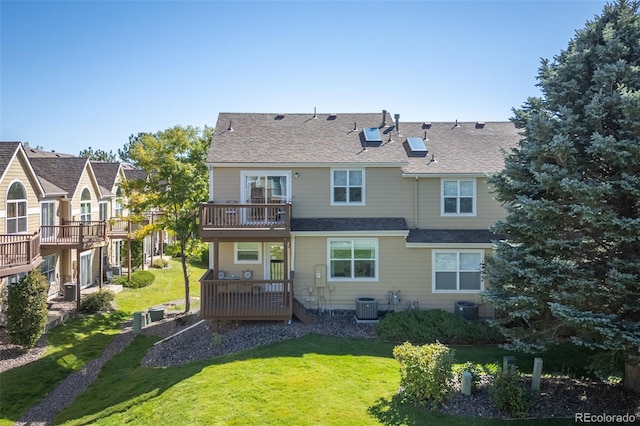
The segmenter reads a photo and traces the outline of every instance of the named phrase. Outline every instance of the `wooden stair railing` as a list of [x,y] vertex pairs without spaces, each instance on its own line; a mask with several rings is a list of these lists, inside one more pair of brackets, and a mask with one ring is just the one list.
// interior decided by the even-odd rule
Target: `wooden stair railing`
[[308,325],[314,324],[314,318],[312,313],[310,310],[303,306],[303,304],[294,297],[293,300],[293,313],[303,324]]

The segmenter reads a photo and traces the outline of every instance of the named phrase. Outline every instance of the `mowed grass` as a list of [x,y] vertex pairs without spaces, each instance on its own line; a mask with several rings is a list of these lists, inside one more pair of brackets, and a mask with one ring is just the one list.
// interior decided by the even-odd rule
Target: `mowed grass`
[[[400,381],[399,364],[391,357],[394,344],[375,340],[339,338],[312,334],[301,338],[268,345],[244,352],[180,366],[160,369],[141,367],[140,360],[158,338],[138,336],[132,345],[106,365],[97,381],[68,408],[56,416],[56,424],[73,425],[99,424],[104,425],[134,424],[139,425],[169,424],[186,425],[434,425],[570,424],[573,420],[503,420],[466,418],[443,415],[403,403],[397,393]],[[469,357],[497,362],[506,351],[492,346],[457,348],[457,362],[464,363]]]
[[[65,378],[70,374],[82,368],[90,360],[99,357],[104,349],[120,331],[122,322],[130,318],[132,313],[161,303],[184,299],[184,284],[181,263],[175,260],[170,260],[170,267],[161,270],[151,269],[156,276],[153,285],[139,289],[126,289],[116,295],[115,301],[118,311],[109,314],[86,316],[71,319],[47,332],[48,348],[40,359],[24,366],[10,370],[0,374],[0,426],[11,425],[29,408],[39,402]],[[191,298],[196,298],[192,303],[192,309],[197,308],[200,289],[198,280],[205,273],[205,268],[189,264]],[[177,310],[184,309],[184,303],[176,305]]]
[[[129,314],[138,311],[144,311],[153,306],[169,302],[180,300],[184,300],[185,296],[184,276],[180,260],[171,259],[169,262],[169,267],[161,269],[149,268],[149,271],[155,275],[155,279],[152,285],[146,287],[135,289],[124,288],[122,292],[118,293],[115,300],[116,308]],[[197,309],[199,306],[200,286],[199,279],[203,276],[206,271],[206,267],[189,262],[188,267],[190,296],[191,302],[191,309]],[[184,310],[184,302],[176,305],[174,309],[177,311]]]

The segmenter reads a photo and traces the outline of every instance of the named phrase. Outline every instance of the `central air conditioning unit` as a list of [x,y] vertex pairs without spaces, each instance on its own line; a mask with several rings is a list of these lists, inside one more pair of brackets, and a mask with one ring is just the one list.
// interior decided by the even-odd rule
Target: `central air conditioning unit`
[[356,318],[359,320],[378,320],[378,312],[377,301],[373,298],[364,297],[356,299]]

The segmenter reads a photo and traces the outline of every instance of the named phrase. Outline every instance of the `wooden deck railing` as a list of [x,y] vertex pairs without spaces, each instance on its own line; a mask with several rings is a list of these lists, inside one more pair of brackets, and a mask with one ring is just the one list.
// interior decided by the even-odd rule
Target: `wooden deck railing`
[[265,228],[290,230],[291,204],[233,204],[203,203],[200,208],[200,227],[204,230],[228,228],[234,228],[257,229]]
[[41,225],[41,245],[75,245],[80,246],[88,243],[104,241],[106,234],[106,221],[67,221],[60,225]]
[[40,256],[40,234],[36,232],[33,234],[0,234],[0,269],[8,268],[21,265],[25,265],[31,263]]
[[293,286],[293,280],[253,280],[213,279],[213,271],[209,270],[201,280],[201,315],[203,319],[222,320],[279,320],[288,321],[292,318]]
[[108,235],[111,237],[128,237],[137,230],[140,229],[141,225],[142,224],[134,222],[129,218],[124,217],[122,218],[113,218],[108,221]]

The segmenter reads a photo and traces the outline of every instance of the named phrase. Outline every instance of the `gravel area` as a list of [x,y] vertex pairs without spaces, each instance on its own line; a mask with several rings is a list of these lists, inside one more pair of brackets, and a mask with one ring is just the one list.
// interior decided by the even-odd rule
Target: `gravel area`
[[[294,319],[289,325],[282,322],[248,321],[235,323],[229,322],[223,323],[218,332],[214,332],[211,321],[199,321],[196,315],[179,318],[184,327],[192,326],[192,328],[154,346],[141,361],[143,365],[153,367],[165,367],[203,360],[218,356],[245,350],[271,343],[299,337],[312,333],[344,337],[367,338],[377,338],[375,324],[368,323],[360,324],[356,323],[353,313],[342,313],[337,315],[317,317],[314,325],[306,325]],[[172,335],[167,330],[176,331],[175,326],[169,326],[164,322],[158,322],[145,329],[144,333],[164,337]]]

